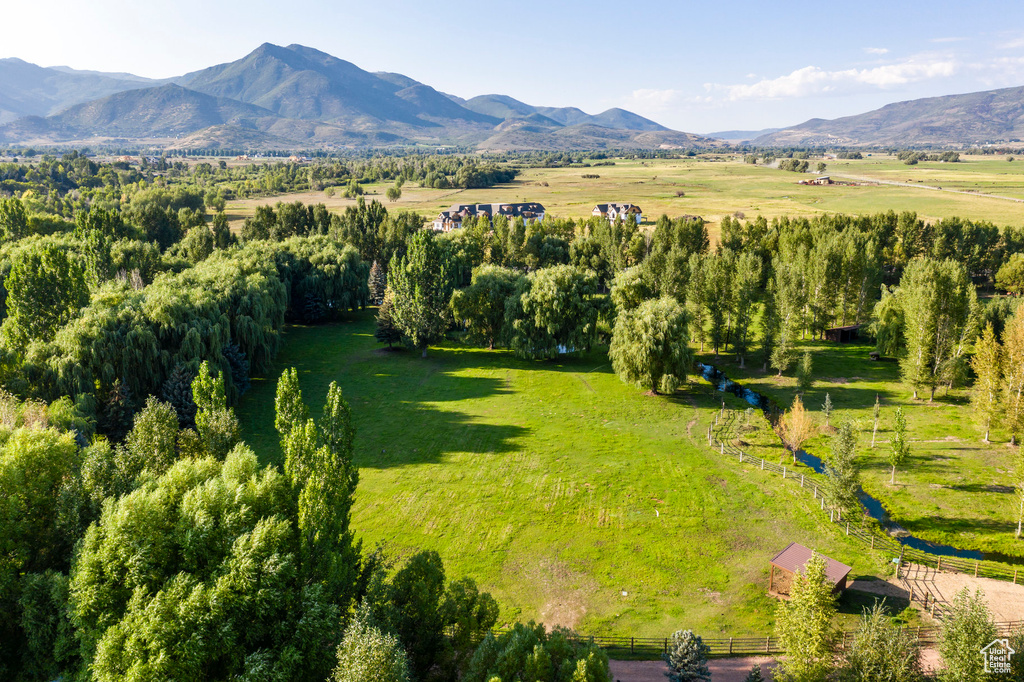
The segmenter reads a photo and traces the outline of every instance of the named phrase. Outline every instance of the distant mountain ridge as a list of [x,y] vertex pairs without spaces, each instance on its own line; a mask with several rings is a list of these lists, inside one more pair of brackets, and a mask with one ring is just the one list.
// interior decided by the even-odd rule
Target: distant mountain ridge
[[113,74],[60,67],[44,68],[14,59],[0,60],[0,124],[0,143],[42,145],[73,141],[132,141],[167,147],[194,145],[225,148],[321,148],[391,144],[453,144],[490,149],[537,149],[690,147],[711,142],[692,134],[676,132],[631,112],[614,108],[593,116],[573,107],[535,107],[503,95],[486,95],[466,100],[449,95],[401,74],[385,72],[374,73],[315,49],[299,45],[280,46],[265,43],[241,59],[159,81],[122,73]]
[[866,113],[830,120],[812,119],[799,125],[779,130],[757,137],[751,144],[762,146],[862,146],[867,147],[964,146],[1024,140],[1024,86],[986,91],[927,98],[894,103]]

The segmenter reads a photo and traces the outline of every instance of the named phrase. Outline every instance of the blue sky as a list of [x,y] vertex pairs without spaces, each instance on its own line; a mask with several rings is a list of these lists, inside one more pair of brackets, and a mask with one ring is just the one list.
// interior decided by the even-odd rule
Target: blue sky
[[239,58],[263,42],[307,44],[370,70],[396,71],[463,98],[486,93],[505,93],[534,105],[577,106],[592,114],[617,105],[687,132],[766,128],[859,113],[894,101],[1024,84],[1024,2],[833,2],[569,2],[525,0],[506,2],[293,1],[95,0],[89,3],[49,0],[45,2],[21,2],[5,9],[0,54],[48,66],[56,65],[166,77]]

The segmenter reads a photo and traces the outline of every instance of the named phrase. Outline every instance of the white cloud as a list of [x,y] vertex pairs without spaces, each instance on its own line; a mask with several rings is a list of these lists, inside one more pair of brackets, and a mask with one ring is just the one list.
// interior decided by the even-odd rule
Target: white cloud
[[901,62],[869,68],[828,71],[815,66],[807,66],[780,77],[762,80],[752,84],[721,85],[717,84],[705,84],[705,89],[712,93],[722,93],[725,99],[730,101],[801,98],[816,95],[846,94],[866,90],[895,88],[909,83],[955,75],[959,68],[958,62],[950,58],[933,59],[915,58]]
[[865,47],[863,49],[865,53],[875,55],[883,55],[889,52],[889,48],[873,47]]
[[630,101],[633,106],[639,109],[653,112],[664,111],[675,104],[684,97],[682,91],[673,89],[637,89],[632,92],[630,96]]

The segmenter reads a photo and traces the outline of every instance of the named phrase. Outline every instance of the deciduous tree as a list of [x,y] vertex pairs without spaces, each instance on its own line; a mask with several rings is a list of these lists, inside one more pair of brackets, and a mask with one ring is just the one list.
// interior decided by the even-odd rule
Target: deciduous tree
[[971,391],[971,402],[976,417],[982,425],[984,430],[983,442],[989,442],[991,428],[1000,415],[1000,399],[1003,370],[1002,365],[1002,348],[990,323],[985,328],[976,346],[975,354],[971,361],[971,366],[977,376]]
[[815,553],[807,562],[802,570],[795,575],[790,591],[790,600],[780,602],[777,608],[775,629],[781,646],[786,653],[775,672],[774,678],[782,682],[808,682],[824,680],[833,667],[833,654],[837,632],[832,623],[836,610],[832,583],[827,577],[825,560]]
[[870,609],[865,608],[852,642],[844,652],[842,666],[837,677],[842,682],[920,682],[923,678],[920,647],[916,637],[909,630],[894,623],[886,611],[884,603],[876,601]]
[[984,678],[984,661],[981,650],[996,638],[996,630],[982,593],[978,591],[972,596],[968,588],[966,586],[955,595],[943,620],[941,640],[938,647],[945,667],[938,676],[944,682],[969,682]]
[[800,449],[803,443],[814,435],[816,428],[812,417],[805,409],[801,397],[796,395],[790,409],[782,417],[779,422],[779,428],[783,439],[787,447],[791,451],[794,465],[796,462],[796,451]]
[[609,350],[613,368],[623,381],[647,388],[655,395],[659,389],[669,392],[674,391],[677,385],[685,381],[693,360],[688,341],[687,320],[685,311],[673,298],[663,298],[656,300],[647,300],[635,309],[620,312],[617,318]]
[[426,356],[428,345],[441,339],[450,326],[450,314],[449,305],[453,289],[453,285],[447,251],[431,231],[419,231],[409,238],[407,252],[404,256],[394,258],[388,268],[389,286],[394,293],[394,305],[392,315],[396,327]]
[[897,406],[895,411],[892,435],[889,442],[890,448],[888,456],[888,460],[892,470],[890,485],[895,485],[895,478],[896,468],[902,464],[910,454],[910,448],[907,435],[907,428],[905,416],[901,407]]

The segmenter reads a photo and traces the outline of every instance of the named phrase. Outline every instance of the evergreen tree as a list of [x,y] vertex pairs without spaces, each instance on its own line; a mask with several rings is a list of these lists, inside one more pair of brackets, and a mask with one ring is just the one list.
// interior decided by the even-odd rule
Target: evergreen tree
[[370,270],[369,280],[370,298],[372,304],[376,305],[380,305],[383,300],[385,292],[387,288],[387,274],[385,268],[379,261],[374,260]]
[[764,682],[764,678],[761,671],[761,664],[755,664],[751,669],[745,679],[745,682]]
[[236,342],[232,341],[224,346],[221,350],[222,357],[229,365],[232,384],[234,386],[236,398],[244,394],[250,387],[250,365],[245,353],[244,353]]
[[980,651],[996,637],[996,630],[982,593],[977,590],[973,596],[965,586],[955,596],[943,620],[941,639],[938,646],[945,668],[939,673],[939,679],[945,682],[971,682],[982,679],[985,675],[983,658]]
[[387,343],[390,350],[395,343],[401,342],[401,333],[395,325],[393,317],[394,301],[394,295],[390,288],[387,288],[384,294],[376,316],[375,337],[379,343]]
[[827,577],[825,560],[815,553],[795,576],[790,591],[790,601],[780,602],[777,608],[775,629],[782,648],[786,653],[775,672],[774,678],[780,682],[809,682],[817,680],[824,680],[833,667],[833,654],[837,632],[832,623],[836,610],[832,583]]
[[825,399],[822,408],[822,412],[825,419],[825,426],[827,429],[831,427],[830,421],[833,410],[833,405],[829,393],[826,391]]
[[672,644],[669,652],[662,655],[669,668],[667,676],[671,682],[709,682],[711,678],[707,657],[710,653],[710,647],[703,643],[703,639],[689,630],[675,632],[672,636]]
[[197,374],[191,363],[180,362],[176,365],[167,379],[161,387],[161,399],[173,406],[178,416],[179,423],[182,428],[190,428],[195,425],[196,405],[194,401],[192,390],[192,384]]
[[108,436],[111,441],[116,442],[121,441],[132,426],[132,416],[134,412],[134,405],[130,390],[120,379],[116,379],[108,393],[102,405],[99,417],[99,429]]
[[890,441],[890,451],[888,456],[888,460],[892,470],[890,485],[895,485],[895,478],[896,468],[902,464],[910,454],[910,448],[907,436],[907,429],[905,416],[901,407],[898,406],[895,411],[893,431]]

